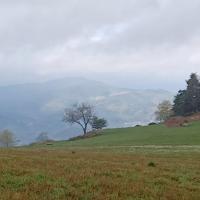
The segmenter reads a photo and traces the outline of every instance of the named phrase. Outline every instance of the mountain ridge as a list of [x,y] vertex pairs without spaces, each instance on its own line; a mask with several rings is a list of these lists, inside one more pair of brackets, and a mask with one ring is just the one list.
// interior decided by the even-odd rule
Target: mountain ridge
[[75,126],[69,126],[63,123],[62,119],[64,108],[70,106],[74,103],[83,102],[88,102],[92,104],[96,107],[96,113],[100,116],[105,117],[109,123],[109,127],[121,127],[132,126],[138,123],[143,124],[147,123],[153,120],[156,105],[165,99],[172,99],[173,95],[172,93],[164,90],[137,90],[114,87],[100,82],[78,77],[67,77],[65,78],[36,83],[21,84],[6,86],[0,86],[0,129],[10,128],[24,144],[33,141],[39,132],[43,131],[47,131],[52,139],[66,139],[80,134],[80,129]]

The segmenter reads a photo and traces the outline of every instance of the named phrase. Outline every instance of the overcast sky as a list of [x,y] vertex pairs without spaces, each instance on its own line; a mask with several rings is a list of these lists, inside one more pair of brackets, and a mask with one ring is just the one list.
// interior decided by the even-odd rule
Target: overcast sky
[[124,87],[135,88],[161,88],[170,90],[174,90],[184,86],[184,80],[188,77],[191,72],[195,72],[200,73],[200,0],[16,0],[0,0],[0,84],[9,84],[51,79],[68,76],[83,76],[92,79],[101,80],[108,83]]

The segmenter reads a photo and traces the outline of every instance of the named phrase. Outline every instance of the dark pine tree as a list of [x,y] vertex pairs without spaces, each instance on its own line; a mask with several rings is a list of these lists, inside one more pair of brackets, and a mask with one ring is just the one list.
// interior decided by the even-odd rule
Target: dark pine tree
[[185,96],[185,98],[184,113],[186,114],[190,114],[195,113],[200,111],[200,82],[198,78],[197,74],[193,73],[194,74],[191,74],[190,78],[187,82],[187,88]]
[[173,108],[175,115],[182,115],[180,116],[189,115],[195,113],[200,112],[200,82],[198,77],[197,74],[193,73],[190,75],[190,79],[186,81],[187,85],[187,86],[186,90],[180,90],[176,96],[175,97]]
[[185,113],[185,102],[186,94],[186,90],[179,90],[177,95],[176,95],[174,100],[173,111],[176,116],[183,116]]

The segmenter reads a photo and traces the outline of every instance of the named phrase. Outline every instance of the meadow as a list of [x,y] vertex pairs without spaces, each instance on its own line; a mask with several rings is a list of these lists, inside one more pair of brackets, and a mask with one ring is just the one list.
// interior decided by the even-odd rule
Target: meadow
[[[143,146],[151,145],[160,146],[181,146],[185,145],[187,146],[192,145],[192,146],[196,145],[200,145],[200,122],[194,122],[185,127],[181,127],[167,128],[163,125],[141,126],[139,127],[129,128],[107,129],[102,131],[98,136],[89,138],[69,141],[61,141],[52,143],[50,147],[94,147],[92,148],[99,147],[120,147]],[[42,144],[42,147],[46,146]],[[35,146],[38,147],[38,145]]]
[[63,141],[50,144],[33,145],[28,147],[8,149],[0,149],[0,199],[5,200],[69,200],[155,200],[200,200],[200,135],[199,133],[200,123],[195,123],[188,127],[168,129],[162,126],[153,126],[122,129],[105,130],[100,136],[86,139],[70,141]]

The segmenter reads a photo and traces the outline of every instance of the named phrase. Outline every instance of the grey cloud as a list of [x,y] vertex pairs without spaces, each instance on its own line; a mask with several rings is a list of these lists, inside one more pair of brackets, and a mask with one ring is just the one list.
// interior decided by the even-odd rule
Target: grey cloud
[[[124,22],[138,15],[147,8],[155,4],[156,1],[144,1],[128,0],[125,2],[121,0],[97,1],[88,0],[82,1],[73,0],[47,1],[39,1],[9,1],[9,3],[2,3],[0,10],[3,16],[0,28],[1,35],[0,39],[1,43],[19,48],[20,46],[29,45],[40,47],[44,45],[43,47],[57,44],[70,39],[72,37],[82,35],[86,36],[92,34],[98,29],[103,28],[107,26]],[[7,39],[5,42],[5,36]]]
[[4,1],[0,0],[0,11],[1,15],[0,24],[0,74],[3,74],[0,83],[21,82],[52,78],[70,75],[81,75],[92,77],[98,73],[101,78],[113,72],[129,77],[128,74],[133,74],[133,76],[142,76],[143,72],[147,73],[144,78],[151,80],[151,73],[157,73],[158,80],[162,80],[162,77],[169,77],[173,72],[174,76],[174,83],[177,78],[182,78],[192,71],[199,72],[200,58],[199,60],[200,32],[200,0],[195,0],[191,1],[185,0],[104,0],[99,1],[89,0],[21,0],[17,1],[11,0]]

